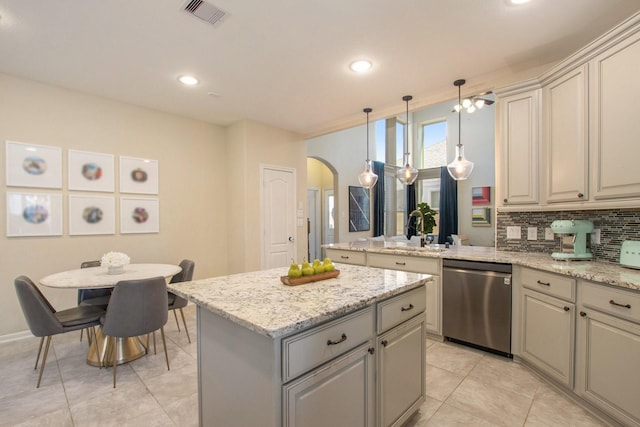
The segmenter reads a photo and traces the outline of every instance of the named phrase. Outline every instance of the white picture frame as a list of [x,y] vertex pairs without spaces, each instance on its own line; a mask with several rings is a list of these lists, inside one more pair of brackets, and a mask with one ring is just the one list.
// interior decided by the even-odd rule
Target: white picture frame
[[120,178],[119,187],[120,193],[143,194],[158,194],[158,161],[156,160],[129,157],[125,156],[120,156],[119,173]]
[[68,152],[68,188],[71,190],[105,192],[114,192],[115,186],[115,156],[111,154],[89,152],[69,149]]
[[30,187],[60,189],[62,188],[62,151],[60,147],[47,146],[6,140],[6,185],[17,187]]
[[120,234],[148,233],[159,233],[159,200],[156,198],[138,198],[120,197]]
[[97,196],[69,195],[68,200],[68,213],[69,235],[111,235],[115,234],[115,198],[108,196]]
[[6,192],[6,233],[7,237],[53,236],[62,236],[62,195],[51,193],[38,193]]

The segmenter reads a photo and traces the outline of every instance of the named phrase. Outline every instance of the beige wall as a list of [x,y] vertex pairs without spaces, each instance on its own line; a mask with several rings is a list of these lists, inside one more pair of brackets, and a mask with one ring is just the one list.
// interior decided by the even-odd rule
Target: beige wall
[[[195,278],[203,278],[227,273],[227,248],[228,212],[220,203],[228,199],[227,176],[227,149],[225,129],[214,125],[45,85],[0,74],[0,141],[9,140],[60,147],[63,151],[63,190],[30,189],[6,186],[5,149],[0,150],[2,189],[13,191],[63,193],[63,237],[6,238],[6,195],[0,196],[0,222],[3,228],[0,238],[0,287],[4,296],[0,301],[0,336],[26,330],[26,324],[16,298],[13,283],[15,277],[22,274],[29,276],[36,282],[45,275],[78,267],[82,261],[98,259],[109,250],[123,251],[130,255],[133,262],[154,262],[177,263],[184,257],[195,260]],[[118,219],[115,235],[95,236],[69,236],[66,210],[68,194],[105,194],[67,191],[66,161],[68,148],[114,154],[117,168],[119,155],[157,159],[159,166],[160,233],[120,235]],[[76,305],[76,290],[54,290],[42,287],[45,293],[58,310]],[[119,208],[116,178],[116,213]]]
[[[258,270],[262,268],[260,226],[260,165],[279,166],[296,169],[296,208],[303,209],[305,219],[307,214],[306,191],[307,183],[306,144],[300,135],[271,127],[256,122],[245,120],[230,126],[227,130],[227,138],[229,142],[229,176],[234,182],[230,184],[228,211],[229,223],[227,240],[229,244],[229,273]],[[297,258],[301,260],[307,252],[306,227],[296,227],[296,246]]]

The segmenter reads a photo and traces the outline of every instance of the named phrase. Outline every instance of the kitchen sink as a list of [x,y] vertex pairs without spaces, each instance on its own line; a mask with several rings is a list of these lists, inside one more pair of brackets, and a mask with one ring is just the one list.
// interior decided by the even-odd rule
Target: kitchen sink
[[442,252],[447,249],[443,246],[437,246],[436,245],[432,246],[421,247],[415,246],[390,246],[379,249],[383,251],[394,252],[421,252],[425,253],[438,252]]

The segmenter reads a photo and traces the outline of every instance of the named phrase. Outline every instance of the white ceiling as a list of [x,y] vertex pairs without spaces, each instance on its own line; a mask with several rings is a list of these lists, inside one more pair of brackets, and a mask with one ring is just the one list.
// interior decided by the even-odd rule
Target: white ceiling
[[[452,81],[458,78],[468,79],[462,94],[489,89],[539,74],[640,9],[639,0],[534,0],[522,6],[510,6],[506,0],[216,0],[210,1],[230,15],[216,28],[184,12],[185,0],[0,0],[0,72],[223,125],[246,118],[310,136],[364,122],[363,107],[373,107],[372,119],[400,113],[406,108],[401,96],[412,93],[411,110],[458,96]],[[357,75],[348,69],[349,62],[363,57],[372,60],[375,67],[367,74]],[[196,75],[202,82],[193,88],[182,87],[175,79],[186,72]]]

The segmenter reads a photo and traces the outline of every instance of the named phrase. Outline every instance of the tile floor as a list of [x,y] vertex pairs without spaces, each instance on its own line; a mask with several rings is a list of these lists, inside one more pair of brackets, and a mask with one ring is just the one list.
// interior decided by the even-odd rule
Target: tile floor
[[[112,370],[92,367],[85,364],[86,342],[79,343],[79,334],[73,333],[54,337],[40,389],[36,389],[37,373],[33,368],[39,340],[35,338],[0,345],[0,426],[197,426],[197,379],[195,335],[196,331],[195,307],[190,305],[184,310],[193,342],[189,345],[184,331],[179,333],[172,315],[165,329],[171,370],[167,371],[161,343],[157,353],[118,367],[117,389],[112,389]],[[507,359],[454,344],[429,341],[427,345],[427,399],[418,412],[406,423],[405,427],[443,426],[604,426],[600,422],[522,366]]]

